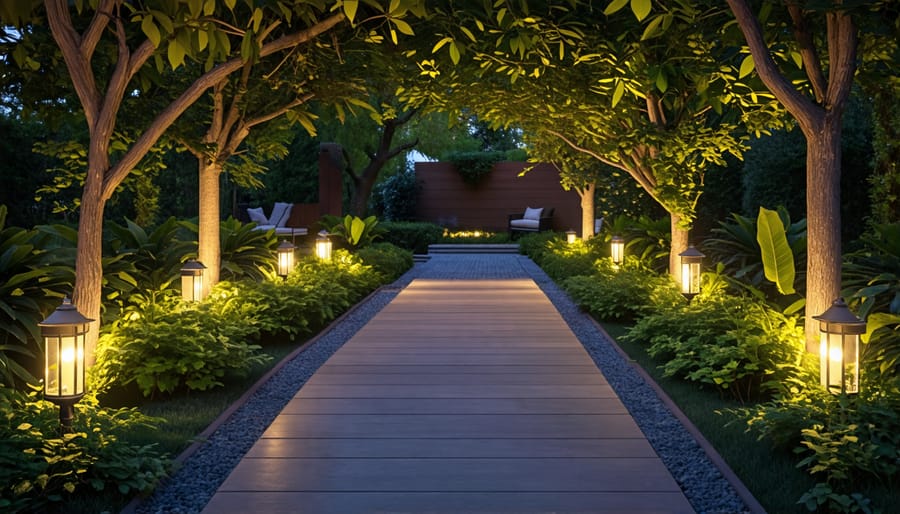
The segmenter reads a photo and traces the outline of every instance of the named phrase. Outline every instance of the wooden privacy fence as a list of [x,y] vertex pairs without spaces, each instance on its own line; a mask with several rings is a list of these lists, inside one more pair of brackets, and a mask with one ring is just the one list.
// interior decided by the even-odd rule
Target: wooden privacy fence
[[[436,223],[451,228],[502,231],[507,229],[508,214],[523,213],[526,207],[554,208],[553,229],[559,231],[573,229],[581,233],[581,218],[580,198],[574,190],[566,191],[561,187],[558,170],[550,164],[537,164],[521,162],[498,162],[487,176],[476,186],[466,184],[451,162],[418,162],[414,165],[420,190],[417,200],[417,220]],[[533,165],[532,169],[520,177],[521,170]]]

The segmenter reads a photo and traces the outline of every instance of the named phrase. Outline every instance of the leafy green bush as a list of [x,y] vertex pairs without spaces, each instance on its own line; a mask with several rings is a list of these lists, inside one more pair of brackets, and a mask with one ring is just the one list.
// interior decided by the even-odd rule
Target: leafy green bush
[[495,164],[506,159],[506,152],[502,151],[487,152],[480,151],[476,152],[455,152],[448,155],[446,160],[452,162],[465,183],[471,186],[477,186],[492,170]]
[[94,396],[88,395],[76,406],[77,414],[73,422],[73,432],[60,436],[59,431],[59,407],[40,399],[40,390],[16,391],[0,385],[0,470],[0,509],[4,512],[38,512],[78,495],[86,495],[101,491],[113,491],[125,497],[150,491],[166,472],[167,458],[159,453],[153,445],[137,445],[125,442],[123,436],[138,425],[152,426],[159,421],[142,415],[135,409],[101,409]]
[[416,180],[415,170],[408,169],[389,177],[375,186],[372,197],[376,212],[380,212],[384,220],[397,222],[415,219],[417,197],[420,187]]
[[253,365],[264,362],[269,358],[259,353],[260,346],[246,343],[246,339],[259,330],[250,319],[210,307],[218,304],[190,304],[169,296],[136,304],[127,316],[111,326],[100,337],[97,352],[97,365],[101,374],[124,385],[134,381],[146,397],[158,392],[171,393],[184,388],[191,390],[205,390],[221,385],[227,373],[245,374]]
[[142,290],[161,290],[168,289],[172,283],[179,278],[184,256],[196,252],[196,242],[179,239],[181,232],[185,231],[185,224],[171,217],[166,221],[149,232],[126,218],[124,226],[111,221],[105,225],[110,233],[105,242],[106,249],[105,254],[112,256],[124,256],[134,267],[136,271],[135,277]]
[[238,280],[242,279],[263,280],[268,272],[274,269],[276,264],[275,252],[278,242],[273,230],[268,231],[254,230],[255,224],[251,223],[245,224],[230,217],[220,224],[221,270],[220,279],[225,280]]
[[543,255],[551,251],[555,244],[559,241],[561,236],[554,232],[546,231],[535,233],[527,234],[518,239],[520,253],[527,256],[534,261],[539,264]]
[[443,228],[435,224],[423,222],[384,222],[380,225],[386,230],[382,237],[383,241],[391,243],[397,246],[411,251],[418,254],[425,254],[428,250],[428,245],[436,243],[440,241],[443,233]]
[[63,295],[69,292],[74,281],[73,269],[60,260],[60,253],[48,249],[50,236],[44,231],[38,229],[30,230],[6,226],[6,206],[0,204],[0,384],[13,385],[18,382],[34,382],[33,378],[21,362],[29,360],[40,354],[38,324],[58,306]]
[[684,301],[675,283],[667,276],[657,274],[637,267],[614,269],[609,261],[602,261],[598,264],[596,273],[589,276],[573,276],[564,280],[561,285],[577,304],[596,319],[601,320],[634,321],[644,314],[652,313],[656,305],[678,305]]
[[579,240],[572,244],[568,244],[564,239],[558,239],[547,243],[547,250],[539,254],[534,260],[553,280],[560,281],[570,276],[591,275],[597,270],[596,263],[598,256],[591,251],[590,247]]
[[413,266],[413,259],[412,252],[405,250],[387,242],[380,242],[358,250],[356,254],[362,261],[365,265],[372,266],[375,270],[383,275],[387,281],[391,282],[395,280]]
[[742,402],[772,394],[794,381],[806,379],[810,370],[803,363],[805,345],[803,331],[796,318],[784,315],[750,299],[731,296],[708,296],[700,295],[689,304],[678,307],[659,305],[656,310],[640,319],[624,338],[630,341],[649,344],[648,353],[661,361],[664,375],[712,386]]
[[[804,387],[794,387],[790,392],[771,401],[739,411],[747,420],[748,425],[760,438],[770,439],[778,448],[791,449],[802,458],[798,464],[819,481],[798,500],[811,511],[848,512],[876,512],[865,494],[864,484],[881,484],[889,488],[896,488],[900,463],[900,398],[895,383],[887,388],[873,382],[855,397],[833,395],[820,387],[813,379]],[[894,505],[882,505],[886,511]]]
[[352,248],[360,248],[370,244],[384,233],[384,228],[379,226],[379,222],[375,216],[370,216],[365,219],[350,215],[347,215],[343,218],[331,215],[327,215],[322,218],[321,224],[329,234],[336,236],[344,241]]

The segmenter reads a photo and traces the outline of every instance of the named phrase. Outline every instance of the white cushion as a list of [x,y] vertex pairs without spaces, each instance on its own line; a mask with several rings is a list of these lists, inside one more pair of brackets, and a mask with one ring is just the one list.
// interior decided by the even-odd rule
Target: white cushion
[[527,207],[522,219],[531,220],[540,220],[541,215],[544,208],[533,208]]
[[594,233],[595,235],[600,233],[603,224],[604,218],[597,218],[599,219],[595,219],[594,228]]
[[247,211],[249,217],[251,221],[256,223],[259,225],[263,225],[268,224],[268,221],[261,206],[256,208],[248,208]]
[[540,221],[533,219],[521,219],[515,220],[515,219],[510,221],[510,226],[516,228],[538,229],[540,225]]
[[261,225],[257,225],[254,230],[263,230],[263,231],[267,230],[271,230],[277,228],[273,225],[269,224],[265,224]]
[[292,204],[286,203],[276,202],[273,208],[273,210],[269,218],[269,223],[274,225],[277,227],[284,227],[290,215]]

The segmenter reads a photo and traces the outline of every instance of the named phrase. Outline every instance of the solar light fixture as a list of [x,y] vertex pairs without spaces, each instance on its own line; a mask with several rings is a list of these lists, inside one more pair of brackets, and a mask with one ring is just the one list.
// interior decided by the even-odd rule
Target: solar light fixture
[[182,297],[185,301],[198,302],[203,299],[203,277],[206,266],[194,259],[188,259],[181,269],[182,289]]
[[836,394],[855,394],[859,392],[859,335],[866,333],[866,323],[851,312],[843,300],[839,297],[825,312],[812,318],[819,322],[820,338],[820,382],[829,391]]
[[277,249],[277,274],[286,280],[287,276],[293,268],[295,259],[294,251],[297,247],[286,240],[282,240]]
[[74,417],[74,405],[85,395],[85,339],[92,319],[85,318],[66,296],[58,308],[39,325],[45,348],[44,398],[60,406],[60,426],[63,433],[71,432],[72,421]]
[[689,245],[688,249],[679,254],[681,261],[681,292],[689,301],[700,292],[700,282],[702,258],[706,256],[694,247],[694,245]]
[[332,243],[327,232],[321,230],[318,234],[315,244],[315,252],[317,257],[322,260],[331,260],[332,256]]
[[616,235],[612,236],[610,245],[611,251],[611,255],[612,261],[615,267],[620,266],[624,261],[624,240],[621,236]]

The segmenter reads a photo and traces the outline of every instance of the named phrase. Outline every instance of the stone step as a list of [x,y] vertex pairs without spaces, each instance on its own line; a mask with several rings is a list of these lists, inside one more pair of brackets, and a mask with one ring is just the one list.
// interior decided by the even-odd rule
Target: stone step
[[519,245],[515,243],[511,244],[433,244],[428,246],[428,254],[447,254],[462,253],[515,254],[519,252]]

